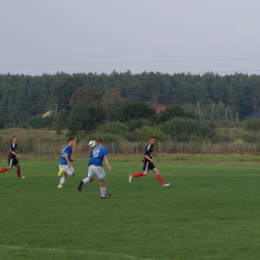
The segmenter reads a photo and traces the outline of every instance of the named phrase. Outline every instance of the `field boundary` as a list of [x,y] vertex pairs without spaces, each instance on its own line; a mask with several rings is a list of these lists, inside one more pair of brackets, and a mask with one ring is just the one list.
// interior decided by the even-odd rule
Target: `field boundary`
[[157,259],[140,258],[130,255],[117,253],[107,252],[98,252],[79,250],[65,250],[61,249],[45,248],[36,248],[24,247],[12,246],[0,245],[0,248],[6,249],[17,250],[23,250],[38,251],[51,252],[66,253],[70,253],[87,254],[94,255],[109,256],[122,257],[130,259],[143,260],[155,260]]

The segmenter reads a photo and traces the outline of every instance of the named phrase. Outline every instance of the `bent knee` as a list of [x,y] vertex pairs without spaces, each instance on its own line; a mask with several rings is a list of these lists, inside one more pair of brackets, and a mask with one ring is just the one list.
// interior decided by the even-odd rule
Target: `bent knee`
[[147,172],[143,172],[143,176],[147,176]]

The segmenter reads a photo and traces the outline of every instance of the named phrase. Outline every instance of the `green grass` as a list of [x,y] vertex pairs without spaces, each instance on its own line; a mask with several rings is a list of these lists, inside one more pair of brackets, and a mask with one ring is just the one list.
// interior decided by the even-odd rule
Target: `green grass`
[[[105,167],[107,179],[107,192],[113,194],[109,200],[100,200],[99,182],[96,178],[93,183],[84,185],[81,192],[77,192],[77,185],[87,174],[87,163],[82,160],[74,163],[75,177],[68,177],[63,189],[56,189],[59,182],[58,171],[58,162],[26,158],[28,159],[21,161],[22,173],[27,178],[23,180],[17,180],[15,169],[2,174],[0,181],[1,198],[0,207],[0,258],[5,260],[14,259],[24,260],[39,259],[92,259],[96,260],[109,259],[113,260],[130,259],[193,259],[199,260],[208,259],[260,259],[260,209],[259,166],[227,165],[173,164],[162,159],[162,163],[156,164],[165,182],[170,182],[171,186],[165,188],[161,187],[153,172],[149,172],[148,176],[134,179],[132,183],[128,184],[128,174],[141,171],[142,164],[134,161],[129,162],[114,158],[110,162],[115,171],[109,172]],[[0,169],[6,166],[6,162],[0,161]]]

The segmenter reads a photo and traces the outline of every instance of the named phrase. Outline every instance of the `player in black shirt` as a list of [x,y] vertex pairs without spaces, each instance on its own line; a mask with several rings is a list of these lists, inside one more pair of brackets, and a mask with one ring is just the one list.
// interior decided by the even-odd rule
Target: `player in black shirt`
[[13,166],[16,166],[17,168],[17,175],[18,179],[23,179],[26,177],[22,177],[21,178],[20,173],[21,165],[20,167],[19,162],[16,158],[16,157],[20,158],[20,157],[17,153],[17,136],[13,136],[12,143],[11,145],[9,154],[8,159],[8,167],[5,168],[0,171],[0,174],[7,171],[12,169]]
[[154,154],[157,158],[157,162],[159,162],[159,158],[157,154],[153,151],[155,141],[155,137],[151,137],[149,143],[146,148],[145,151],[143,163],[144,163],[143,170],[143,172],[138,173],[131,175],[129,175],[129,183],[131,183],[132,179],[137,177],[146,176],[149,170],[153,170],[156,174],[156,176],[159,181],[163,187],[166,187],[170,185],[169,183],[165,184],[162,179],[158,170],[154,165],[154,161],[153,161],[152,157]]

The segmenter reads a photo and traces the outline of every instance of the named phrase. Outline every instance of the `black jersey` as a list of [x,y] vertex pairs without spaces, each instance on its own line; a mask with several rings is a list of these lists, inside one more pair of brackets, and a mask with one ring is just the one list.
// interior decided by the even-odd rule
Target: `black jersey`
[[12,143],[10,148],[9,157],[8,155],[8,160],[13,159],[14,159],[17,157],[13,154],[12,153],[13,150],[16,154],[17,152],[17,144],[13,143]]
[[[154,145],[148,144],[145,150],[144,156],[145,155],[146,155],[150,158],[152,159],[153,153],[153,151]],[[144,158],[144,163],[149,162],[151,162],[146,158]]]

